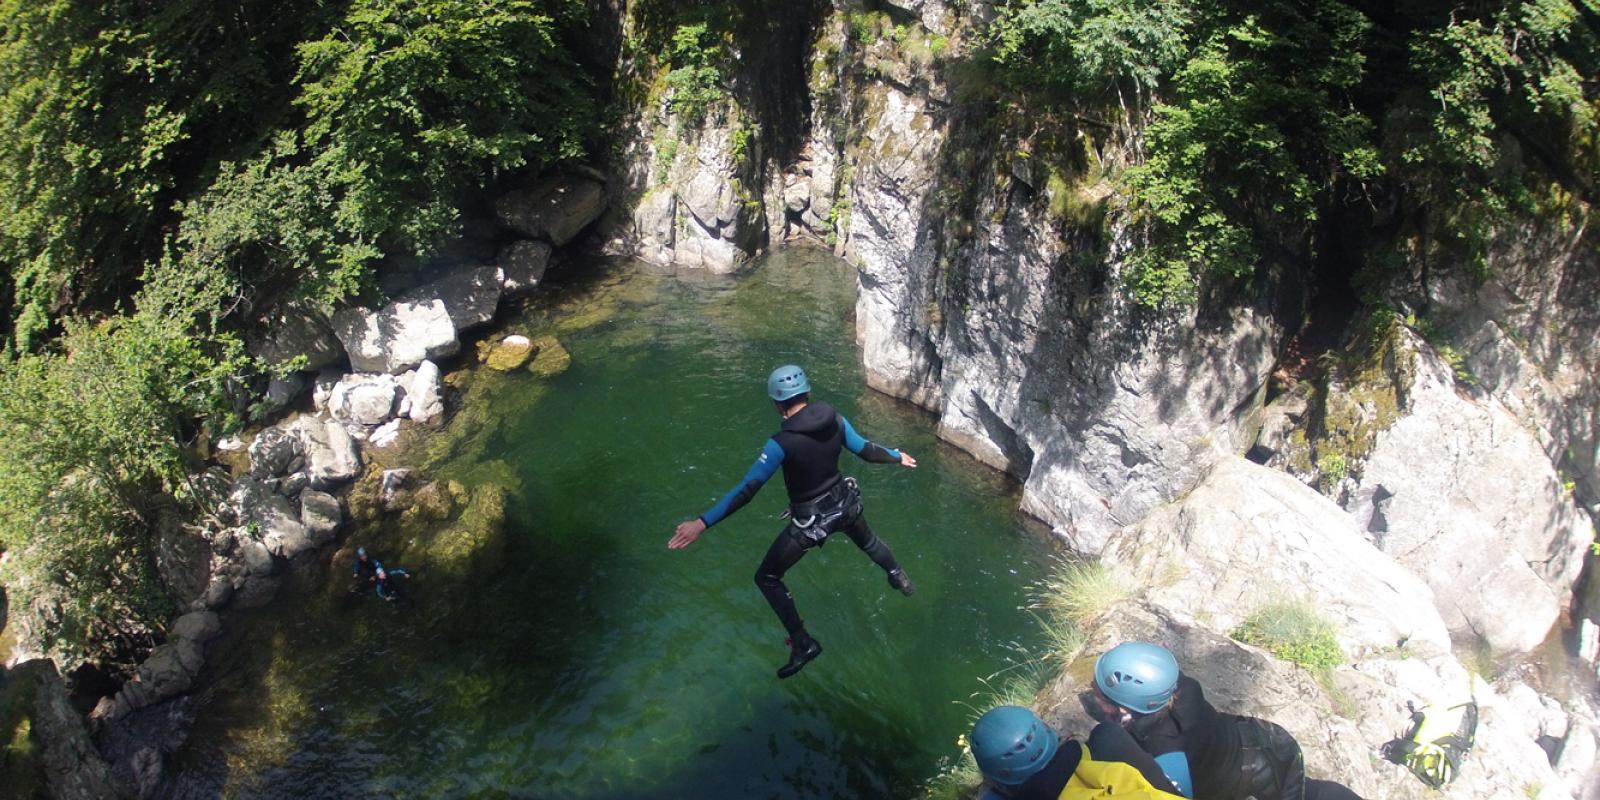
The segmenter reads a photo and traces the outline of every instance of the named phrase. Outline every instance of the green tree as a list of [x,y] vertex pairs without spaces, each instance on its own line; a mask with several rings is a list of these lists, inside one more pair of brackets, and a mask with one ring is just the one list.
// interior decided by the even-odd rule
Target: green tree
[[236,338],[216,331],[215,322],[235,286],[181,269],[172,261],[151,271],[134,312],[97,321],[68,318],[55,348],[0,360],[0,492],[0,544],[13,559],[5,568],[19,608],[56,586],[65,602],[48,646],[58,655],[85,656],[132,629],[160,625],[171,610],[155,578],[151,558],[152,499],[169,495],[190,501],[182,445],[197,424],[236,425],[227,385],[254,369]]
[[15,336],[25,347],[38,343],[55,313],[82,304],[108,304],[160,249],[173,203],[202,183],[217,158],[256,148],[259,132],[287,106],[294,43],[323,17],[320,2],[265,2],[78,3],[67,0],[0,0],[0,266],[5,270],[14,308],[0,308],[2,325],[15,319]]

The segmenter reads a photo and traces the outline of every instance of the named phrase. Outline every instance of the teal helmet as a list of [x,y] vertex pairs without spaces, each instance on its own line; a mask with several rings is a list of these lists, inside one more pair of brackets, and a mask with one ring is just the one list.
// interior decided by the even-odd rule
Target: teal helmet
[[774,370],[770,375],[767,382],[767,391],[772,400],[779,402],[810,392],[811,388],[807,377],[802,368],[796,365],[785,365]]
[[1180,671],[1175,657],[1164,647],[1146,642],[1125,642],[1106,652],[1095,663],[1094,674],[1096,686],[1111,701],[1136,714],[1146,714],[1161,710],[1176,692]]
[[986,778],[1008,786],[1020,785],[1042,770],[1056,754],[1059,744],[1058,735],[1029,709],[1012,705],[1001,705],[987,711],[975,723],[969,742],[975,761]]

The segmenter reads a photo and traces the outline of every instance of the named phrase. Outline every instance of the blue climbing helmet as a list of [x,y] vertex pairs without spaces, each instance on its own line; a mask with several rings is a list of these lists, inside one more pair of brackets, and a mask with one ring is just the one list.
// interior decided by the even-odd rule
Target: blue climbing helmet
[[784,365],[774,370],[770,375],[767,382],[767,391],[772,400],[779,402],[785,401],[802,394],[809,393],[811,389],[809,381],[803,369],[796,365]]
[[1175,658],[1165,647],[1145,642],[1125,642],[1106,652],[1095,662],[1094,675],[1097,688],[1114,703],[1136,714],[1146,714],[1161,710],[1175,693],[1179,677],[1179,667]]
[[359,558],[367,556],[367,552],[363,545],[362,547],[358,547],[357,554],[358,559]]
[[989,779],[1007,786],[1020,785],[1042,770],[1055,755],[1059,745],[1058,735],[1029,709],[1013,705],[1001,705],[987,711],[976,722],[969,740],[970,749],[981,772]]

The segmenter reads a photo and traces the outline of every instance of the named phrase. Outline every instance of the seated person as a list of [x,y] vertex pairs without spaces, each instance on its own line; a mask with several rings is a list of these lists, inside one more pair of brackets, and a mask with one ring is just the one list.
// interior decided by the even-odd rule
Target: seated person
[[970,749],[987,782],[980,800],[1083,800],[1112,797],[1122,800],[1183,800],[1152,759],[1118,726],[1103,723],[1096,726],[1085,743],[1062,738],[1027,708],[1002,704],[988,711],[977,720],[969,740]]
[[1159,765],[1184,797],[1219,800],[1358,800],[1359,796],[1338,783],[1306,779],[1301,748],[1288,731],[1269,721],[1218,712],[1206,699],[1198,681],[1181,673],[1174,656],[1162,646],[1141,642],[1126,642],[1104,653],[1094,665],[1095,686],[1084,698],[1085,709],[1098,720],[1120,724]]

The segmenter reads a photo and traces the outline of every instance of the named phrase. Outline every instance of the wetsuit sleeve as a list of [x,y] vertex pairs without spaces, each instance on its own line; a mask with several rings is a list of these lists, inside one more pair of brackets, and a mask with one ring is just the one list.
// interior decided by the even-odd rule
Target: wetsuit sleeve
[[361,563],[358,558],[353,564],[352,577],[358,577],[360,573],[360,569]]
[[1193,782],[1186,754],[1181,751],[1175,751],[1155,757],[1155,761],[1160,767],[1165,776],[1176,786],[1180,794],[1187,798],[1194,798]]
[[839,420],[843,430],[845,447],[864,460],[877,463],[899,463],[902,454],[897,450],[890,448],[886,448],[868,441],[857,432],[846,418],[840,415]]
[[713,526],[748,503],[760,489],[780,468],[785,455],[781,446],[773,439],[769,439],[764,446],[762,451],[739,484],[725,496],[711,509],[698,517],[708,527]]

